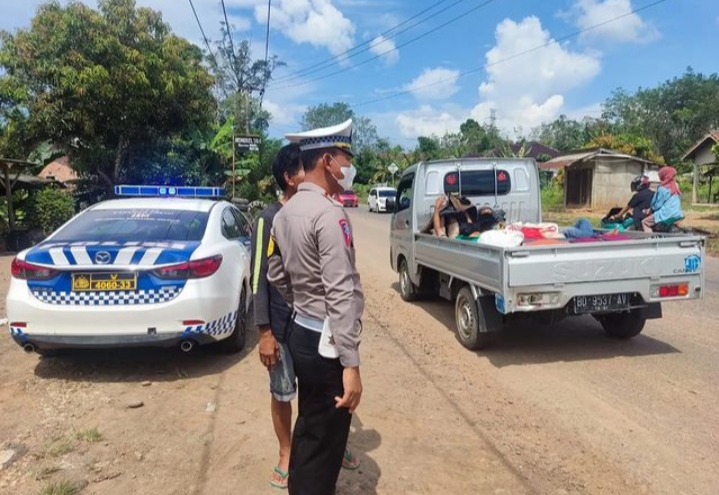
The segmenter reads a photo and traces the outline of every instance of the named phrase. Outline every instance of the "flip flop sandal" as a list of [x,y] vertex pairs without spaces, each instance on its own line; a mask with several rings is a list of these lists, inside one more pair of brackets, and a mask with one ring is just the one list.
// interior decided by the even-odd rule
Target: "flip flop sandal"
[[[277,465],[274,469],[273,475],[270,480],[270,485],[275,488],[280,489],[287,489],[288,485],[288,481],[289,473],[288,471],[282,471]],[[279,475],[280,481],[276,481],[274,474]]]
[[356,470],[360,465],[359,459],[354,456],[349,450],[350,449],[345,448],[343,456],[342,464],[342,468],[350,470]]

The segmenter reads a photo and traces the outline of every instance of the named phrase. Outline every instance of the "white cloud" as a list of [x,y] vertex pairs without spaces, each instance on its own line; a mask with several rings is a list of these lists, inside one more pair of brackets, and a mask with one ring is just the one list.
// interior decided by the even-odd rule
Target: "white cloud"
[[[181,7],[176,0],[137,0],[137,5],[162,12],[163,20],[171,26],[173,32],[199,45],[204,46],[202,36],[189,4],[183,3]],[[23,27],[28,27],[37,9],[46,0],[26,0],[22,2],[5,2],[9,5],[3,5],[0,20],[0,29],[14,30]],[[193,0],[199,19],[206,34],[210,40],[216,40],[220,38],[220,20],[223,19],[220,3],[215,0]],[[245,31],[251,27],[251,19],[236,15],[232,15],[228,12],[230,24],[235,26],[236,31]],[[230,11],[234,8],[246,8],[265,3],[263,0],[226,0],[226,6]],[[93,8],[97,8],[97,0],[80,0]],[[66,5],[69,1],[61,0],[61,4]]]
[[[475,118],[489,116],[489,109],[496,109],[499,127],[510,133],[517,127],[527,129],[557,117],[564,105],[564,93],[580,87],[595,78],[600,71],[599,55],[573,52],[552,39],[550,33],[542,28],[540,21],[535,17],[527,17],[519,23],[506,19],[497,26],[495,34],[496,44],[486,53],[487,67],[487,79],[479,87],[480,103],[471,111]],[[542,45],[547,45],[522,57],[510,58],[515,55]]]
[[[633,9],[630,0],[577,0],[569,15],[580,29],[587,29],[593,26],[603,24],[581,34],[581,39],[602,39],[620,42],[649,42],[659,38],[659,32],[652,24],[645,21],[636,13],[631,13]],[[624,16],[615,21],[604,24],[606,21],[620,17]]]
[[403,88],[412,92],[414,96],[420,99],[446,99],[457,93],[459,89],[457,82],[460,72],[457,70],[453,70],[440,67],[432,69],[426,69],[416,78]]
[[400,113],[395,120],[401,134],[404,138],[414,138],[418,136],[429,136],[434,135],[441,136],[449,132],[456,132],[467,117],[466,110],[445,110],[437,109],[429,105],[422,105],[418,109]]
[[[352,47],[356,26],[333,5],[331,0],[280,0],[271,6],[271,27],[297,43],[308,43],[316,47],[326,47],[332,54],[337,55]],[[267,7],[258,4],[255,8],[255,19],[261,24],[267,21]]]
[[[506,19],[497,25],[495,36],[495,45],[486,53],[487,75],[478,88],[478,103],[470,108],[459,108],[447,105],[436,107],[425,104],[416,109],[399,113],[394,120],[403,138],[434,134],[440,136],[447,132],[458,132],[460,125],[469,117],[481,122],[487,122],[493,115],[496,124],[505,135],[514,138],[518,131],[527,131],[543,122],[549,121],[564,113],[570,113],[565,108],[565,94],[584,85],[594,79],[600,71],[600,61],[597,54],[591,54],[575,52],[553,40],[549,32],[543,29],[537,17],[528,17],[519,22]],[[440,68],[426,71],[405,87],[426,99],[430,97],[438,98],[456,93],[457,71]],[[449,78],[449,83],[439,84],[422,89],[419,87]],[[530,54],[510,58],[518,54],[541,46]],[[594,105],[571,113],[588,110],[597,111]]]
[[388,39],[381,35],[379,35],[370,42],[370,50],[373,54],[381,56],[384,61],[387,65],[393,65],[397,63],[399,59],[399,52],[396,47],[395,41],[391,39]]

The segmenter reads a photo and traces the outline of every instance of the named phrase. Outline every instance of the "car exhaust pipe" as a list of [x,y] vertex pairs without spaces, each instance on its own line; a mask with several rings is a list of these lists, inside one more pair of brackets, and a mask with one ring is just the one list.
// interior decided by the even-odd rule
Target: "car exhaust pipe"
[[27,354],[32,353],[36,351],[36,349],[34,345],[30,343],[27,343],[23,345],[23,349]]
[[194,349],[195,343],[191,340],[183,340],[180,344],[180,348],[183,352],[188,353]]

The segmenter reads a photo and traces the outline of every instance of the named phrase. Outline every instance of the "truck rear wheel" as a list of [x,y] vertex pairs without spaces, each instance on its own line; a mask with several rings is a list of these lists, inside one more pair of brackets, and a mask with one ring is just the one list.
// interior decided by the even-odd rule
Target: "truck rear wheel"
[[640,334],[645,326],[646,319],[637,310],[633,310],[628,312],[611,314],[602,316],[598,319],[607,334],[613,337],[625,339],[631,338]]
[[412,301],[416,299],[417,295],[417,287],[411,280],[406,259],[401,259],[399,267],[399,277],[400,295],[404,301]]
[[458,293],[455,304],[455,315],[457,330],[457,337],[460,343],[466,348],[472,350],[480,349],[486,346],[489,342],[489,334],[486,328],[482,328],[482,323],[483,319],[479,313],[479,307],[469,287],[464,286]]

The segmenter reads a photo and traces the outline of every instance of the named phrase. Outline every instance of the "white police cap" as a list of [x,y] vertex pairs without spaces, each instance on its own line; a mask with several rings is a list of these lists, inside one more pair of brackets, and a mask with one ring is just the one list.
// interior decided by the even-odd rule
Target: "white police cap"
[[307,150],[325,148],[336,147],[349,154],[352,155],[351,145],[352,139],[352,119],[349,119],[344,122],[334,126],[319,128],[304,132],[289,134],[285,136],[290,142],[299,144],[301,150]]

